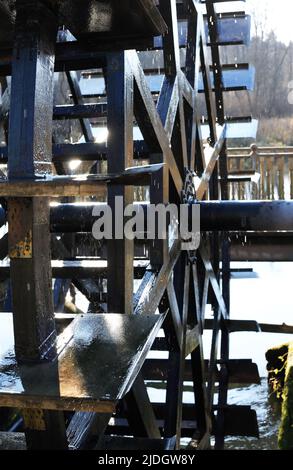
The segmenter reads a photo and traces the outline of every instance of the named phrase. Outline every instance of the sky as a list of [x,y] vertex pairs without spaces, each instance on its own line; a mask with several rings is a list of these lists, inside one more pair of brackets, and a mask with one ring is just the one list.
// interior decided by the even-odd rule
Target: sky
[[241,1],[227,2],[225,7],[219,3],[217,7],[218,12],[226,10],[227,11],[239,10],[240,9],[249,12],[257,11],[260,18],[260,13],[266,12],[267,18],[267,30],[274,30],[279,40],[287,44],[291,41],[293,41],[293,29],[292,25],[293,11],[293,0],[246,0],[246,3]]

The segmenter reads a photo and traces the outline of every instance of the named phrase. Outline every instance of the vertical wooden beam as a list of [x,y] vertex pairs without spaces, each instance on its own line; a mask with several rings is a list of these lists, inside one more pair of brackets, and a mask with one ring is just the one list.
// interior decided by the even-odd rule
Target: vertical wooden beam
[[[212,62],[215,90],[217,117],[220,125],[224,125],[225,117],[223,91],[223,79],[219,48],[217,44],[218,36],[217,17],[214,4],[211,0],[207,0],[206,5],[211,43],[211,50]],[[226,328],[223,321],[221,321],[221,359],[218,402],[219,408],[216,425],[216,441],[215,446],[218,450],[224,447],[224,408],[227,403],[228,375],[228,371],[227,366],[229,358],[229,333]],[[230,293],[230,258],[228,233],[222,233],[222,291],[227,310],[229,313]],[[221,200],[229,200],[228,179],[227,146],[225,141],[221,150],[219,158],[219,167],[221,179]],[[214,329],[214,334],[217,334]]]
[[[51,172],[52,151],[51,147],[52,133],[54,52],[57,30],[57,21],[54,13],[38,1],[18,1],[12,70],[11,103],[9,133],[9,149],[8,170],[9,178],[30,178]],[[12,288],[14,329],[16,357],[19,362],[27,363],[51,360],[55,358],[55,342],[56,336],[53,305],[50,253],[49,212],[49,201],[46,197],[10,199],[8,205],[10,271]],[[29,448],[66,448],[66,442],[64,421],[62,413],[53,413],[41,410],[37,413],[30,410],[24,414],[27,441]]]
[[184,374],[185,358],[186,336],[187,320],[189,300],[190,266],[187,260],[186,253],[184,251],[178,261],[174,274],[175,291],[177,295],[181,318],[182,330],[181,343],[177,347],[177,338],[173,337],[169,354],[168,372],[168,376],[166,394],[166,410],[164,428],[164,437],[171,437],[176,435],[176,448],[180,447],[182,413]]
[[[204,447],[209,447],[209,438],[211,431],[211,421],[208,408],[206,387],[205,380],[205,370],[202,335],[203,331],[204,318],[201,305],[205,302],[199,298],[204,296],[205,282],[202,290],[200,287],[197,269],[197,263],[193,263],[192,268],[192,286],[190,294],[190,312],[195,317],[196,325],[199,325],[200,334],[198,338],[199,345],[191,354],[191,362],[195,403],[197,427],[196,433],[194,439]],[[205,435],[206,439],[201,444],[201,442]]]
[[[229,332],[225,323],[222,318],[221,325],[221,342],[220,355],[221,359],[220,366],[219,383],[218,404],[219,408],[215,428],[215,449],[224,449],[224,441],[225,433],[224,435],[225,423],[225,408],[227,404],[229,379],[228,367],[229,357]],[[228,315],[230,308],[230,244],[227,232],[223,232],[222,249],[222,292]]]
[[[52,148],[51,149],[52,125],[51,117],[53,102],[54,46],[56,38],[56,18],[51,12],[36,2],[27,2],[27,7],[20,1],[18,7],[12,71],[12,90],[9,135],[9,147],[8,174],[10,179],[33,177],[51,172]],[[9,252],[11,260],[11,275],[13,287],[14,324],[17,358],[21,361],[30,361],[47,359],[55,340],[55,334],[51,288],[51,277],[49,235],[49,202],[47,198],[22,198],[10,200],[8,206],[9,232]]]
[[[108,125],[109,132],[108,143],[108,173],[120,173],[133,164],[133,76],[130,69],[126,52],[108,53],[107,69]],[[133,293],[133,241],[124,238],[124,234],[121,232],[119,240],[116,233],[115,239],[109,240],[107,246],[108,268],[107,290],[108,294],[108,311],[112,313],[132,313]],[[118,196],[123,197],[123,207],[133,202],[133,187],[125,187],[121,185],[108,186],[108,203],[112,209],[114,223],[115,215],[115,201]]]
[[[177,13],[176,0],[160,0],[160,11],[168,27],[168,33],[163,36],[164,67],[165,71],[165,75],[168,79],[175,78],[178,73],[179,87],[179,114],[180,132],[179,132],[181,143],[181,156],[183,169],[188,167],[187,152],[186,131],[185,127],[184,104],[183,96],[180,90],[180,77],[179,73],[181,69],[180,64],[180,56],[179,45],[178,30]],[[179,159],[176,160],[179,167]],[[184,174],[182,174],[183,178]]]
[[[80,87],[78,77],[78,73],[75,71],[66,71],[66,75],[74,104],[83,104],[84,100]],[[80,118],[79,120],[84,137],[86,142],[94,142],[94,136],[93,134],[90,120],[87,118]]]
[[[109,133],[108,144],[108,173],[120,173],[127,167],[133,165],[133,99],[134,83],[127,52],[108,53],[107,62],[107,72],[108,126]],[[108,303],[108,312],[133,314],[133,241],[125,238],[123,233],[108,242],[107,247],[108,269],[107,287]],[[134,433],[139,436],[145,436],[159,438],[160,433],[156,424],[154,414],[142,376],[139,374],[131,390],[125,398],[129,412],[129,421]],[[113,219],[115,218],[115,198],[123,196],[123,207],[133,202],[133,187],[125,187],[121,185],[108,185],[108,204],[112,207]]]
[[187,115],[187,121],[189,125],[189,133],[188,150],[189,168],[201,174],[204,168],[203,153],[203,146],[201,134],[200,123],[201,117],[198,102],[198,86],[200,66],[200,50],[201,26],[202,24],[200,16],[192,0],[185,0],[185,7],[188,13],[187,45],[186,50],[186,56],[185,71],[186,77],[193,89],[193,108]]

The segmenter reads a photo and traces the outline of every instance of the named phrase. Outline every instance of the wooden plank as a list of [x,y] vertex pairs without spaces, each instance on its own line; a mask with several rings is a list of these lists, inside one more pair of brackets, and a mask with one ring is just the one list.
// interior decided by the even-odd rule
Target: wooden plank
[[147,299],[156,281],[156,274],[150,270],[146,270],[138,289],[134,295],[133,304],[133,308],[134,314],[140,314],[140,311],[144,303]]
[[176,448],[179,448],[181,432],[182,408],[183,380],[183,376],[185,360],[187,319],[188,315],[189,289],[190,275],[190,266],[187,262],[186,252],[182,252],[175,267],[173,280],[174,284],[174,289],[178,305],[182,328],[181,340],[177,346],[175,338],[179,336],[170,329],[166,329],[165,333],[169,339],[170,347],[168,359],[166,394],[166,409],[164,419],[164,436],[169,437],[176,434]]
[[170,250],[169,254],[169,258],[162,267],[157,277],[156,282],[151,291],[149,297],[145,301],[141,308],[140,313],[141,315],[145,315],[149,312],[154,312],[158,307],[164,293],[167,287],[173,269],[177,261],[180,254],[181,243],[179,240],[175,240]]
[[75,412],[67,428],[67,432],[68,446],[70,450],[80,450],[86,448],[89,439],[92,434],[95,433],[95,435],[99,436],[104,433],[107,426],[112,415],[111,411],[107,413],[81,412]]
[[134,436],[160,439],[161,434],[157,425],[153,408],[149,398],[145,383],[144,384],[143,376],[140,371],[135,381],[132,388],[126,396],[125,398],[125,402],[127,406],[127,417],[130,428]]
[[[130,3],[134,14],[129,15],[129,5],[124,3],[117,3],[111,0],[106,7],[102,4],[94,2],[91,0],[68,0],[59,2],[54,0],[51,5],[59,8],[56,12],[56,20],[61,24],[65,23],[75,37],[83,39],[84,41],[96,33],[100,32],[112,38],[120,34],[123,37],[141,32],[146,36],[151,37],[158,34],[163,34],[167,28],[161,16],[156,4],[153,0],[137,0]],[[13,28],[15,20],[15,5],[10,3],[7,7],[5,0],[1,9],[3,18],[5,25],[5,31],[8,38],[11,39],[11,29]]]
[[[38,175],[43,175],[51,172],[52,144],[52,120],[47,118],[53,114],[53,94],[55,43],[58,25],[54,13],[46,6],[37,1],[29,5],[20,2],[15,6],[17,11],[12,66],[11,102],[9,124],[9,155],[8,169],[9,177],[16,179],[33,179]],[[51,292],[48,288],[51,284],[49,216],[49,201],[45,198],[28,198],[19,200],[11,199],[8,204],[9,246],[9,253],[11,261],[11,279],[15,348],[15,355],[18,361],[24,364],[52,360],[55,355],[56,330],[55,329],[53,304]],[[23,418],[28,449],[66,449],[67,445],[63,412],[49,412],[44,403],[37,412],[28,406]],[[5,407],[4,395],[1,405]]]
[[[228,406],[225,410],[225,415],[226,419],[224,432],[226,436],[245,436],[258,438],[259,434],[255,410],[253,410],[248,406],[242,406],[239,405],[235,406]],[[194,413],[194,404],[187,404],[185,403],[183,407],[183,417],[181,429],[181,433],[182,437],[188,437],[193,438],[194,434],[194,431],[197,427],[196,417]],[[126,420],[122,418],[118,418],[114,420],[114,424],[108,427],[107,433],[113,435],[120,435],[118,434],[127,435],[129,431]],[[161,430],[163,427],[163,423],[164,403],[154,403],[154,408],[157,416],[162,416],[157,421]],[[215,435],[215,429],[213,428],[211,434]],[[208,436],[204,436],[206,441]]]
[[[202,173],[204,167],[203,156],[203,149],[201,131],[201,119],[199,107],[196,104],[198,97],[198,84],[200,64],[200,52],[201,30],[200,16],[197,10],[194,6],[193,2],[189,2],[188,31],[187,29],[188,44],[186,52],[185,75],[193,90],[192,102],[191,106],[192,112],[189,110],[190,117],[189,117],[191,129],[190,128],[189,157],[190,168],[198,173]],[[187,100],[189,104],[191,103]]]
[[259,323],[259,327],[262,333],[272,333],[289,334],[293,334],[293,326],[283,323],[282,325],[271,324],[267,324]]
[[165,77],[162,86],[158,100],[157,105],[157,110],[161,118],[166,133],[168,137],[169,141],[171,141],[171,139],[174,127],[179,100],[179,95],[178,76],[174,77]]
[[[248,406],[226,405],[223,409],[224,419],[223,436],[231,435],[244,436],[249,436],[259,438],[259,432],[257,420],[256,411],[252,409]],[[219,409],[216,406],[215,409]]]
[[107,118],[107,105],[98,103],[100,104],[89,104],[67,105],[60,105],[54,106],[53,111],[53,119],[57,120],[66,119],[79,119],[92,118],[90,119],[99,118]]
[[169,1],[162,0],[160,4],[160,10],[168,26],[168,33],[164,35],[163,40],[164,68],[166,77],[173,77],[174,80],[176,76],[178,76],[179,82],[179,107],[178,107],[180,127],[181,147],[181,155],[179,156],[176,151],[175,157],[179,168],[181,167],[181,161],[179,164],[179,157],[182,158],[182,163],[185,168],[187,168],[187,154],[186,141],[185,122],[182,90],[183,78],[181,78],[179,47],[178,29],[177,18],[176,1],[173,0]]
[[[68,161],[78,158],[83,161],[107,160],[107,147],[106,143],[55,143],[53,146],[53,163]],[[159,108],[160,97],[157,104],[157,109],[164,124],[165,130],[170,140],[176,116],[176,111],[178,103],[178,78],[175,82],[171,80],[164,80],[161,92],[161,105]],[[152,149],[148,148],[144,140],[134,140],[134,160],[148,160]],[[231,176],[239,177],[243,175],[248,178],[249,177],[255,176],[255,170],[240,170],[232,169]],[[0,160],[1,164],[7,163],[8,149],[6,146],[0,146]],[[71,114],[75,115],[74,106],[71,107],[74,109],[68,111],[68,118]],[[206,151],[206,158],[209,158],[210,151]],[[91,113],[86,109],[84,114]],[[260,157],[260,162],[264,161],[263,157]],[[100,105],[87,105],[90,107]],[[80,112],[81,116],[84,113]],[[63,113],[61,109],[60,114]],[[232,158],[238,158],[236,156]]]
[[[108,127],[109,131],[108,148],[108,169],[113,172],[122,171],[132,163],[133,157],[133,77],[129,52],[108,54],[106,82],[108,101]],[[108,299],[108,311],[123,311],[129,315],[133,313],[133,257],[134,245],[132,240],[116,235],[114,240],[109,240],[107,245],[109,270],[107,283]],[[130,422],[134,430],[135,435],[158,438],[160,434],[156,425],[151,405],[142,377],[138,374],[132,388],[124,399],[130,411]],[[117,196],[123,197],[123,206],[133,202],[133,188],[120,185],[110,185],[108,193],[108,202],[112,208],[114,218],[115,216],[115,204]]]
[[[109,138],[108,143],[108,169],[112,172],[124,172],[127,167],[133,163],[133,80],[127,53],[126,52],[108,54],[106,82],[109,108],[108,117]],[[124,238],[123,232],[118,238],[115,233],[115,239],[107,241],[108,261],[108,311],[116,312],[123,311],[132,314],[133,288],[133,241]],[[112,210],[114,220],[115,216],[116,198],[123,197],[122,208],[133,202],[133,187],[125,188],[122,181],[118,186],[109,185],[108,202]],[[124,217],[121,223],[125,222]]]
[[[73,71],[65,71],[71,93],[72,95],[73,101],[75,105],[79,105],[83,104],[83,98],[80,87],[77,72]],[[90,121],[86,118],[80,118],[80,123],[83,134],[86,142],[94,142],[94,137]]]
[[165,155],[167,164],[173,179],[178,194],[180,194],[182,187],[182,179],[180,174],[172,151],[170,147],[170,143],[167,135],[163,127],[163,124],[157,111],[150,91],[146,83],[145,76],[143,70],[136,53],[132,51],[129,51],[129,57],[131,64],[131,69],[135,79],[136,84],[147,112],[157,139],[162,151]]
[[[229,319],[225,320],[225,324],[230,333],[233,332],[247,331],[256,332],[260,332],[261,330],[260,326],[257,321],[251,320],[227,320]],[[213,328],[213,320],[209,319],[205,320],[204,328],[209,330]]]
[[173,283],[172,281],[168,283],[167,289],[168,297],[170,308],[174,329],[177,337],[178,344],[180,348],[182,347],[183,333],[182,318],[181,318],[177,300]]
[[163,18],[160,13],[160,11],[155,4],[156,3],[152,0],[138,0],[137,4],[138,3],[143,13],[146,17],[147,22],[151,25],[154,32],[163,34],[166,32],[167,26]]
[[[289,334],[293,334],[293,326],[284,323],[281,325],[275,324],[271,324],[259,323],[253,320],[226,320],[225,323],[230,333],[231,332],[255,332],[270,333]],[[212,329],[213,325],[213,320],[206,319],[205,322],[205,329]]]
[[[106,427],[111,417],[111,412],[107,414],[77,411],[74,414],[67,428],[66,432],[68,443],[68,448],[72,450],[82,449],[86,447],[93,430],[98,434],[102,433]],[[83,279],[73,279],[72,283],[92,302],[100,301],[101,295],[100,290],[96,282],[91,279],[87,280]],[[59,240],[55,239],[56,251],[61,258],[70,256],[70,252],[63,243],[62,239]],[[68,326],[75,317],[77,315],[60,314],[59,317],[55,313],[55,319],[57,326],[61,319],[62,324]],[[72,318],[68,321],[68,317]]]
[[63,409],[72,410],[95,411],[106,413],[112,413],[118,400],[123,397],[132,385],[164,319],[164,315],[153,315],[133,316],[121,314],[96,314],[78,315],[75,319],[58,338],[57,347],[58,359],[52,362],[27,365],[17,365],[14,356],[12,322],[11,314],[4,314],[8,319],[7,329],[1,334],[0,383],[0,402],[1,406],[38,409],[39,408],[57,410]]
[[[249,384],[254,383],[259,384],[260,382],[257,365],[250,360],[242,359],[244,360],[228,360],[227,365],[229,372],[229,384]],[[167,365],[168,367],[167,359],[147,359],[143,366],[142,370],[145,380],[152,381],[162,381],[167,380]],[[185,361],[184,381],[193,381],[193,373],[192,368],[195,364],[193,362],[195,358],[190,359]],[[198,383],[205,383],[208,377],[208,360],[203,361],[203,381]],[[215,380],[219,381],[219,374],[218,363],[216,369]],[[195,370],[199,373],[198,369]]]
[[[195,329],[199,330],[197,337],[198,346],[191,351],[191,369],[195,406],[195,410],[197,418],[197,429],[194,437],[196,437],[197,441],[201,442],[202,448],[210,448],[210,440],[209,438],[212,426],[211,419],[208,409],[208,402],[206,382],[206,368],[204,360],[203,341],[202,335],[203,331],[204,314],[205,306],[205,289],[206,283],[200,283],[200,277],[206,276],[203,271],[202,266],[197,260],[192,266],[192,289],[190,295],[190,307],[194,317],[192,321],[196,323]],[[199,301],[202,294],[202,303]]]
[[[58,260],[52,260],[51,264],[52,268],[52,276],[56,279],[80,279],[103,278],[107,278],[108,272],[107,261],[101,260],[78,260],[74,261]],[[142,278],[146,270],[149,265],[149,261],[134,261],[133,266],[135,278]],[[9,261],[5,260],[0,262],[0,276],[2,279],[9,278],[10,274],[10,266]]]
[[26,181],[15,179],[4,181],[0,181],[0,196],[13,197],[24,197],[45,196],[49,197],[74,196],[104,196],[105,185],[109,184],[120,185],[148,185],[152,174],[162,168],[162,164],[157,164],[138,167],[128,168],[119,174],[99,175],[56,176],[39,179],[26,179]]
[[16,432],[0,432],[0,451],[7,450],[13,451],[18,450],[27,450],[27,447],[24,433]]
[[202,245],[199,250],[207,272],[209,274],[209,278],[220,309],[224,319],[228,319],[228,315],[226,306],[217,280],[215,275],[210,261],[209,261],[205,247]]

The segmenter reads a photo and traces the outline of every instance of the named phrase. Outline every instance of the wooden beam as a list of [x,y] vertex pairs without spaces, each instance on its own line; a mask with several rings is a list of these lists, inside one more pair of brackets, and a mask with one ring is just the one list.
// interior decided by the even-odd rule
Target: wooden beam
[[[8,170],[10,178],[34,178],[36,175],[50,173],[51,169],[52,120],[47,118],[52,115],[53,105],[53,84],[55,44],[57,29],[57,21],[55,15],[48,8],[36,0],[27,4],[17,3],[16,30],[12,68],[11,103],[9,133],[9,157]],[[10,200],[8,204],[9,242],[9,253],[11,261],[11,280],[14,314],[14,328],[16,356],[19,361],[28,363],[52,360],[56,356],[55,345],[56,336],[52,298],[50,289],[51,281],[49,219],[49,201],[45,198],[22,198]],[[63,413],[51,413],[46,410],[46,403],[40,403],[38,416],[32,409],[24,414],[24,423],[28,448],[49,449],[63,449],[67,447]],[[1,399],[1,405],[5,406],[5,395]]]
[[147,85],[143,69],[137,55],[134,51],[129,51],[131,64],[131,69],[143,103],[149,116],[153,129],[162,151],[165,155],[167,165],[169,169],[178,193],[179,195],[183,186],[181,177],[172,151],[170,147],[170,143],[167,135],[165,131],[160,117],[158,113],[150,91]]
[[104,196],[106,187],[110,184],[115,185],[123,185],[127,186],[136,185],[149,185],[150,175],[162,168],[162,164],[156,164],[129,168],[115,172],[105,175],[81,175],[69,176],[65,175],[59,176],[48,176],[45,178],[28,178],[24,181],[16,178],[8,180],[0,180],[0,196],[11,197],[40,197],[85,196]]

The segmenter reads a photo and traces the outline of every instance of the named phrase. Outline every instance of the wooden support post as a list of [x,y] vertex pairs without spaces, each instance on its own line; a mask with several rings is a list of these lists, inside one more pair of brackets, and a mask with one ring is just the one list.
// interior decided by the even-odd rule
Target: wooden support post
[[[74,104],[83,104],[83,97],[80,88],[77,71],[66,71],[66,76],[68,81]],[[86,142],[94,142],[94,138],[91,126],[90,120],[86,118],[82,118],[78,121],[80,121],[81,128]]]
[[200,449],[209,448],[210,444],[211,424],[211,420],[208,408],[207,393],[205,381],[205,367],[202,336],[204,325],[204,314],[207,297],[206,277],[204,267],[200,265],[200,259],[192,264],[192,274],[190,295],[189,302],[189,313],[195,321],[200,333],[198,337],[198,346],[191,354],[191,365],[195,402],[197,429],[190,446],[191,447],[195,446]]
[[[218,398],[219,409],[216,426],[216,448],[223,448],[224,444],[224,408],[227,403],[228,374],[227,365],[229,358],[229,334],[222,320],[222,315],[216,306],[213,336],[213,342],[211,362],[211,368],[217,354],[217,346],[219,330],[221,326],[221,366],[219,386],[219,400]],[[218,37],[217,15],[214,4],[212,0],[207,0],[206,5],[209,31],[211,43],[211,51],[214,80],[217,118],[220,125],[224,125],[225,121],[225,117],[223,93],[223,78],[219,48],[217,43]],[[229,313],[230,281],[230,259],[228,233],[224,232],[222,235],[222,291],[227,310]],[[227,152],[226,139],[222,147],[219,158],[219,167],[221,179],[221,200],[229,200],[228,175]],[[216,254],[214,265],[217,277],[219,280],[219,259]],[[213,244],[214,254],[219,248],[219,242],[214,239]],[[210,382],[210,392],[212,392],[213,386]],[[214,371],[210,371],[212,378]],[[212,400],[213,393],[211,393],[210,400]],[[214,195],[217,195],[217,190]]]
[[[120,173],[133,164],[133,77],[131,73],[126,52],[108,54],[107,70],[108,122],[109,135],[108,142],[108,173]],[[108,271],[107,289],[108,297],[108,311],[112,313],[132,313],[133,291],[133,241],[125,239],[122,225],[122,233],[116,234],[115,239],[109,240],[107,245]],[[108,192],[108,203],[112,209],[114,227],[115,215],[115,200],[122,199],[123,208],[133,202],[133,186],[109,185]]]
[[[112,173],[122,172],[125,168],[133,165],[133,76],[131,72],[127,51],[108,54],[106,79],[108,102],[108,127],[109,131],[108,148],[108,171]],[[128,314],[133,314],[133,241],[126,238],[122,232],[119,239],[116,234],[115,239],[108,241],[107,249],[108,265],[107,293],[108,299],[108,311],[112,313],[118,312]],[[155,421],[155,417],[148,397],[142,376],[139,374],[131,390],[125,398],[128,407],[130,424],[135,435],[159,438],[160,434]],[[116,185],[109,185],[108,192],[108,202],[112,209],[114,224],[115,214],[115,201],[118,196],[123,198],[123,207],[133,202],[133,187]]]
[[176,435],[176,447],[179,448],[180,444],[181,428],[183,395],[185,356],[187,319],[189,300],[190,266],[187,261],[187,256],[184,251],[179,258],[174,273],[174,288],[177,299],[181,321],[181,342],[177,347],[177,338],[170,338],[171,348],[169,352],[168,371],[168,376],[166,394],[166,405],[164,431],[164,437],[170,437]]
[[[51,172],[52,151],[51,147],[52,133],[53,85],[54,61],[54,48],[57,31],[57,23],[55,15],[39,1],[19,2],[17,4],[17,14],[12,73],[12,83],[9,137],[9,157],[8,170],[10,179],[33,177]],[[54,318],[50,256],[49,203],[48,198],[10,198],[8,205],[9,237],[9,254],[11,261],[11,278],[13,302],[15,346],[17,361],[27,363],[51,360],[56,356],[55,345],[56,334]],[[35,411],[25,412],[24,419],[28,448],[66,448],[66,442],[63,415],[40,410],[37,415]]]

